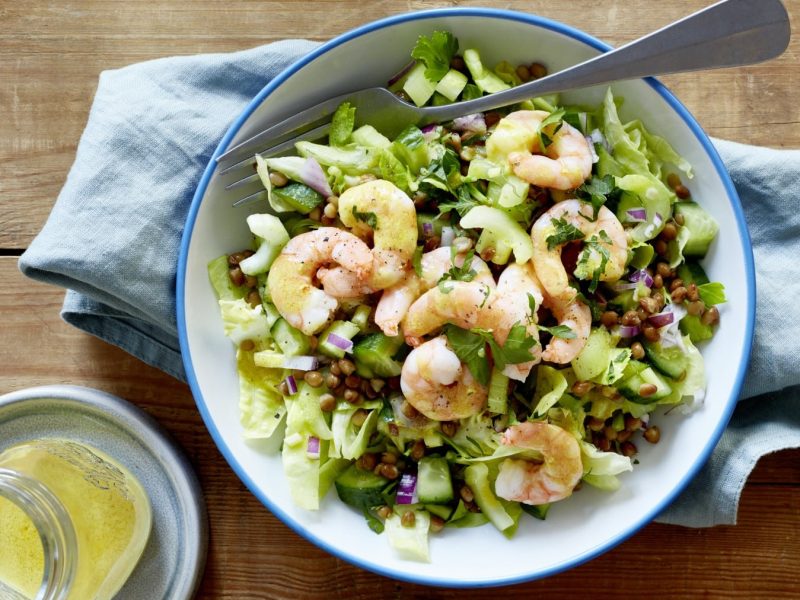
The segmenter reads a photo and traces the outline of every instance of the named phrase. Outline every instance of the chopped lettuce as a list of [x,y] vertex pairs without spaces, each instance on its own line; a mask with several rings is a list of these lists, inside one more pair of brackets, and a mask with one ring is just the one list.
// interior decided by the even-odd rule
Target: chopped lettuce
[[533,245],[530,237],[523,228],[507,214],[496,208],[485,206],[475,206],[460,220],[460,226],[466,229],[479,228],[483,230],[477,244],[476,249],[479,254],[484,255],[485,250],[490,248],[495,252],[491,262],[497,264],[507,264],[512,250],[516,261],[521,264],[530,260],[533,255]]
[[533,412],[534,416],[539,417],[544,416],[561,398],[567,390],[567,380],[562,372],[552,367],[545,365],[539,365],[537,372],[536,387],[533,402],[535,408]]
[[256,366],[253,360],[253,353],[239,349],[237,353],[237,367],[240,393],[239,400],[240,422],[244,429],[243,436],[248,439],[263,439],[270,438],[281,423],[286,413],[286,407],[281,393],[276,389],[282,378],[282,370],[276,369],[267,369]]
[[[331,425],[333,440],[329,456],[353,460],[358,458],[365,452],[371,436],[376,429],[382,403],[378,401],[364,403],[358,407],[342,400],[337,405],[333,413]],[[370,410],[369,414],[359,428],[352,423],[353,415],[360,409]]]
[[328,167],[337,167],[342,173],[352,175],[362,175],[367,174],[380,175],[378,164],[380,150],[351,144],[343,147],[335,147],[304,141],[296,143],[297,150],[302,156],[315,158],[322,165]]
[[[424,562],[430,562],[428,535],[430,524],[430,516],[428,512],[423,510],[418,510],[413,507],[405,507],[395,506],[394,513],[385,520],[385,531],[391,546],[401,558]],[[414,512],[414,525],[410,528],[402,524],[402,513],[410,510]]]
[[247,340],[251,340],[257,343],[270,338],[270,324],[262,305],[252,306],[243,298],[232,300],[219,300],[219,304],[224,327],[224,334],[238,345]]
[[229,273],[230,268],[228,262],[228,255],[223,255],[207,263],[207,267],[209,279],[213,287],[218,300],[234,300],[242,298],[247,294],[245,286],[235,286],[231,280]]
[[592,444],[582,441],[580,442],[584,471],[583,481],[593,486],[608,491],[613,491],[619,488],[620,482],[616,476],[621,473],[634,470],[630,458],[614,452],[602,452]]

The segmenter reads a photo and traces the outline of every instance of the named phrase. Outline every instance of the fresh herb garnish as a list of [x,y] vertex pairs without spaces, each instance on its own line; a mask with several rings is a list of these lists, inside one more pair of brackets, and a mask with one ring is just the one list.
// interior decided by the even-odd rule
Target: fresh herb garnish
[[358,211],[354,206],[352,209],[352,216],[357,220],[363,222],[367,225],[374,230],[378,227],[378,220],[377,215],[373,212],[362,212]]
[[[472,282],[478,273],[473,269],[471,267],[475,254],[474,250],[469,250],[465,257],[461,267],[456,266],[454,260],[451,260],[452,267],[440,278],[439,283],[449,280],[457,281]],[[454,259],[456,254],[454,246],[452,247],[451,254],[451,259]]]
[[565,109],[559,109],[553,112],[540,123],[537,133],[539,140],[540,149],[543,153],[552,142],[555,136],[562,126],[565,113]]
[[555,337],[563,339],[572,339],[576,338],[576,333],[569,326],[565,325],[558,325],[550,327],[539,325],[538,328],[549,333]]
[[369,527],[374,533],[379,534],[383,533],[385,527],[383,523],[376,517],[372,513],[370,509],[364,507],[363,513],[366,521]]
[[590,262],[594,256],[600,255],[600,262],[598,266],[592,270],[592,276],[588,291],[593,294],[598,287],[600,278],[604,273],[610,257],[610,253],[608,247],[613,243],[605,230],[600,230],[597,234],[592,236],[586,241],[576,268],[576,275],[579,270],[587,272],[590,268]]
[[547,248],[551,251],[557,247],[570,242],[584,239],[584,234],[577,228],[563,219],[556,218],[551,221],[555,227],[555,232],[546,238]]
[[439,203],[438,208],[440,216],[445,213],[454,210],[462,217],[466,215],[471,209],[480,204],[473,196],[470,189],[470,184],[463,184],[455,189],[456,201],[444,202]]
[[593,220],[596,220],[600,207],[606,203],[609,197],[619,193],[619,189],[615,187],[614,177],[608,174],[603,177],[592,176],[590,180],[586,182],[577,189],[577,196],[581,199],[590,202],[593,208]]
[[412,265],[416,275],[419,277],[422,277],[422,271],[421,260],[424,248],[421,246],[417,246],[412,257]]
[[528,322],[530,323],[535,322],[538,308],[535,297],[530,293],[527,294],[530,313],[528,317]]
[[423,36],[419,37],[417,43],[411,53],[412,58],[422,62],[425,66],[425,77],[432,81],[438,81],[444,77],[450,68],[450,63],[458,48],[458,41],[452,33],[445,31],[434,31],[429,38]]

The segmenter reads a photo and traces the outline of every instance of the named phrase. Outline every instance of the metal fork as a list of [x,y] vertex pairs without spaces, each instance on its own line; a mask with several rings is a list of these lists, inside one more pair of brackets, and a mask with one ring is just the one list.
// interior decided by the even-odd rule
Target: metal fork
[[[343,94],[313,106],[271,127],[231,148],[217,158],[220,175],[227,176],[253,166],[255,153],[273,156],[291,149],[297,141],[321,139],[327,135],[333,113],[342,102],[350,102],[356,109],[356,125],[368,123],[389,137],[394,137],[407,126],[449,121],[460,116],[492,110],[541,95],[648,76],[752,64],[779,56],[788,46],[790,35],[789,15],[780,0],[723,0],[632,42],[561,71],[507,90],[472,100],[447,105],[419,108],[404,101],[387,89],[378,87]],[[241,188],[257,180],[258,176],[252,174],[227,185],[226,190]],[[259,192],[238,200],[234,206],[257,199],[263,195]]]

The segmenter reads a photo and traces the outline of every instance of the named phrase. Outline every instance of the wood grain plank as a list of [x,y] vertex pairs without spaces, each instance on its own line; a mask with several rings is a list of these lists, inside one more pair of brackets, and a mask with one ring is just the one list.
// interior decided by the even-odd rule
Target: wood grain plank
[[[421,0],[282,2],[262,2],[201,0],[192,2],[138,0],[127,2],[96,0],[18,3],[7,0],[0,3],[0,111],[9,118],[0,119],[0,191],[4,200],[0,207],[0,247],[25,248],[42,226],[71,166],[100,72],[151,58],[206,52],[227,52],[290,37],[325,40],[364,22],[407,11],[447,6],[493,6],[518,10],[558,19],[618,45],[708,4],[702,0],[653,3],[649,0],[552,2],[547,0],[523,1],[448,2]],[[762,66],[672,76],[663,78],[710,134],[743,142],[780,147],[800,147],[800,105],[794,101],[794,92],[800,85],[800,39],[795,39],[786,55]],[[792,15],[800,14],[800,0],[786,2]]]
[[[99,388],[130,400],[158,419],[185,450],[200,477],[208,506],[211,526],[209,557],[200,598],[230,600],[278,598],[318,599],[415,598],[483,598],[487,592],[435,589],[397,582],[356,568],[308,543],[277,519],[248,492],[217,451],[196,410],[188,387],[117,349],[65,324],[58,317],[63,295],[62,289],[29,281],[18,272],[14,257],[0,257],[0,322],[4,324],[0,352],[0,393],[37,385],[69,383]],[[521,599],[536,594],[600,597],[607,595],[641,597],[648,590],[658,590],[661,598],[707,597],[712,598],[797,598],[794,575],[800,567],[800,451],[785,451],[766,457],[756,468],[742,498],[739,526],[697,530],[652,524],[609,553],[568,572],[541,581],[495,590],[491,593]]]

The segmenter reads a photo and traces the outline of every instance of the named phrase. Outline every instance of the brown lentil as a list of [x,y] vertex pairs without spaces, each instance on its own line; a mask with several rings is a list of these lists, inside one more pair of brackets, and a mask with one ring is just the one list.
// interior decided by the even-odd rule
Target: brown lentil
[[610,329],[617,325],[619,321],[619,315],[614,311],[604,311],[601,316],[601,322],[606,328]]
[[656,289],[660,289],[662,288],[664,283],[662,275],[658,274],[657,274],[653,276],[653,288]]
[[572,386],[571,391],[576,395],[580,397],[584,396],[591,391],[594,386],[593,382],[585,381],[576,381]]
[[441,430],[444,435],[448,437],[452,437],[456,432],[458,427],[457,423],[450,421],[445,421],[441,423]]
[[320,372],[316,371],[310,371],[305,373],[304,377],[304,381],[309,385],[314,388],[320,387],[323,383],[324,377]]
[[344,381],[346,387],[353,389],[357,389],[360,387],[362,380],[358,375],[352,374],[346,377]]
[[286,185],[289,181],[287,177],[282,173],[275,171],[270,171],[269,174],[270,183],[276,187],[282,187]]
[[245,280],[245,275],[238,266],[229,270],[229,277],[234,286],[240,286],[244,284]]
[[691,195],[690,191],[687,187],[682,184],[675,187],[675,194],[681,199],[688,199]]
[[611,442],[606,437],[599,436],[594,440],[594,445],[600,450],[605,452],[611,450]]
[[397,464],[397,455],[391,452],[383,452],[381,456],[381,461],[385,464]]
[[720,316],[718,308],[715,305],[707,309],[703,314],[701,318],[701,322],[705,325],[713,325],[720,321],[719,320]]
[[379,517],[385,520],[391,516],[393,512],[390,506],[385,505],[378,508],[376,512]]
[[620,443],[622,443],[628,441],[633,434],[633,432],[631,431],[624,430],[622,431],[617,432],[617,436],[616,441]]
[[631,355],[633,359],[637,360],[641,360],[645,356],[645,352],[643,347],[640,342],[634,342],[631,346]]
[[459,493],[460,497],[466,502],[472,502],[474,499],[474,494],[469,486],[465,484],[460,488]]
[[631,457],[637,454],[638,450],[635,445],[631,441],[626,441],[620,445],[620,451],[623,455],[627,457]]
[[664,226],[660,235],[663,240],[669,241],[674,240],[677,236],[677,228],[675,224],[671,222],[667,222]]
[[516,67],[516,73],[519,78],[522,82],[526,82],[530,80],[531,74],[529,68],[525,65],[520,65]]
[[676,173],[672,172],[667,175],[667,183],[670,188],[674,189],[682,183],[680,177]]
[[657,390],[657,386],[651,383],[644,383],[640,385],[638,392],[639,396],[644,397],[648,397],[653,395]]
[[256,287],[258,282],[256,277],[248,275],[245,278],[244,285],[249,288],[254,288]]
[[335,218],[338,214],[338,210],[336,206],[332,204],[327,204],[323,210],[324,216],[331,219]]
[[639,299],[639,303],[640,307],[646,311],[651,314],[658,312],[658,301],[652,296],[646,296]]
[[284,379],[278,386],[278,390],[282,395],[287,396],[289,395],[289,390],[287,382]]
[[368,471],[373,471],[378,464],[377,457],[374,453],[365,453],[356,460],[356,464],[357,468]]
[[673,218],[678,225],[683,226],[685,223],[685,219],[683,215],[679,213],[673,216]]
[[322,217],[322,210],[318,207],[317,207],[313,209],[308,213],[308,218],[314,221],[319,221]]
[[675,290],[679,287],[684,287],[684,283],[682,279],[678,278],[672,280],[669,287],[670,292],[676,291]]
[[355,404],[360,403],[362,398],[360,393],[355,390],[351,389],[346,389],[343,396],[348,403]]
[[319,399],[320,409],[324,412],[331,412],[335,409],[336,405],[336,399],[334,395],[329,393],[326,393],[321,395]]
[[490,262],[494,258],[495,252],[494,248],[490,247],[485,247],[480,254],[481,259],[486,262]]
[[261,299],[259,293],[255,290],[251,290],[248,294],[246,298],[247,303],[253,308],[255,308],[261,304]]
[[326,386],[330,389],[334,389],[338,387],[341,383],[341,378],[336,375],[329,373],[325,378],[325,382]]
[[460,153],[462,148],[462,142],[461,137],[457,132],[453,132],[444,139],[444,143],[452,147],[456,153]]
[[642,420],[633,416],[629,414],[625,416],[624,422],[626,430],[635,431],[641,428],[642,424]]
[[641,324],[641,321],[636,311],[628,310],[623,316],[621,321],[623,325],[628,326],[637,326]]
[[413,460],[418,462],[424,456],[426,447],[424,441],[420,439],[415,441],[410,451],[409,456]]
[[244,340],[240,345],[240,349],[244,351],[250,351],[254,349],[255,347],[255,343],[251,340],[247,339],[249,340]]
[[664,278],[671,276],[672,270],[668,263],[664,262],[658,262],[656,266],[656,273]]
[[606,426],[603,431],[603,432],[605,436],[609,441],[613,441],[616,440],[617,436],[617,432],[614,428],[610,426]]
[[326,198],[327,203],[337,207],[338,209],[339,197],[335,195],[331,195]]
[[445,524],[445,520],[437,515],[430,515],[430,530],[435,533],[440,532],[444,528]]
[[419,414],[416,408],[406,400],[401,404],[401,411],[404,416],[409,419],[415,419]]
[[395,391],[400,390],[401,386],[400,382],[400,378],[401,377],[397,376],[395,377],[391,377],[386,380],[388,385],[390,389]]
[[587,422],[587,427],[592,431],[598,432],[602,430],[605,426],[604,420],[594,417],[590,417]]
[[351,375],[356,369],[355,364],[351,361],[347,359],[340,359],[338,363],[339,368],[344,375],[347,376]]
[[653,246],[656,253],[660,256],[666,256],[668,249],[668,245],[663,239],[659,238],[654,242]]
[[688,304],[687,309],[688,313],[695,316],[701,316],[705,310],[705,303],[701,300],[696,300],[698,301],[693,301]]
[[402,526],[410,528],[415,526],[415,514],[413,510],[410,510],[402,514],[401,521]]
[[660,439],[660,429],[654,425],[649,427],[645,430],[643,435],[646,440],[651,443],[654,444],[658,443]]
[[337,376],[341,374],[341,370],[337,362],[332,362],[330,365],[329,370],[330,368],[330,373]]
[[485,113],[484,118],[487,128],[490,128],[497,124],[501,118],[501,115],[497,112],[492,111]]
[[381,463],[381,475],[391,480],[397,479],[400,473],[396,465],[394,464]]
[[687,286],[687,297],[689,301],[693,302],[699,300],[699,292],[695,283],[692,283]]
[[533,78],[538,79],[543,77],[547,75],[548,71],[546,67],[542,63],[534,62],[529,66],[529,70]]
[[687,290],[684,286],[680,286],[673,290],[671,295],[673,302],[678,303],[682,303],[685,299],[687,295]]
[[600,391],[603,396],[607,398],[612,399],[620,395],[614,387],[610,386],[603,386]]
[[640,324],[645,322],[650,315],[650,313],[645,309],[641,307],[639,308],[638,308],[636,312],[640,322]]
[[465,62],[461,56],[454,56],[450,62],[450,67],[458,71],[462,72],[466,71],[466,66]]
[[656,342],[660,340],[660,334],[658,330],[654,327],[650,325],[645,325],[642,329],[642,333],[647,340],[652,342]]
[[351,423],[357,427],[361,427],[365,421],[368,415],[368,411],[362,409],[358,409],[352,416],[351,419]]
[[379,392],[385,387],[386,383],[384,380],[377,378],[369,379],[369,383],[371,387],[375,392]]

